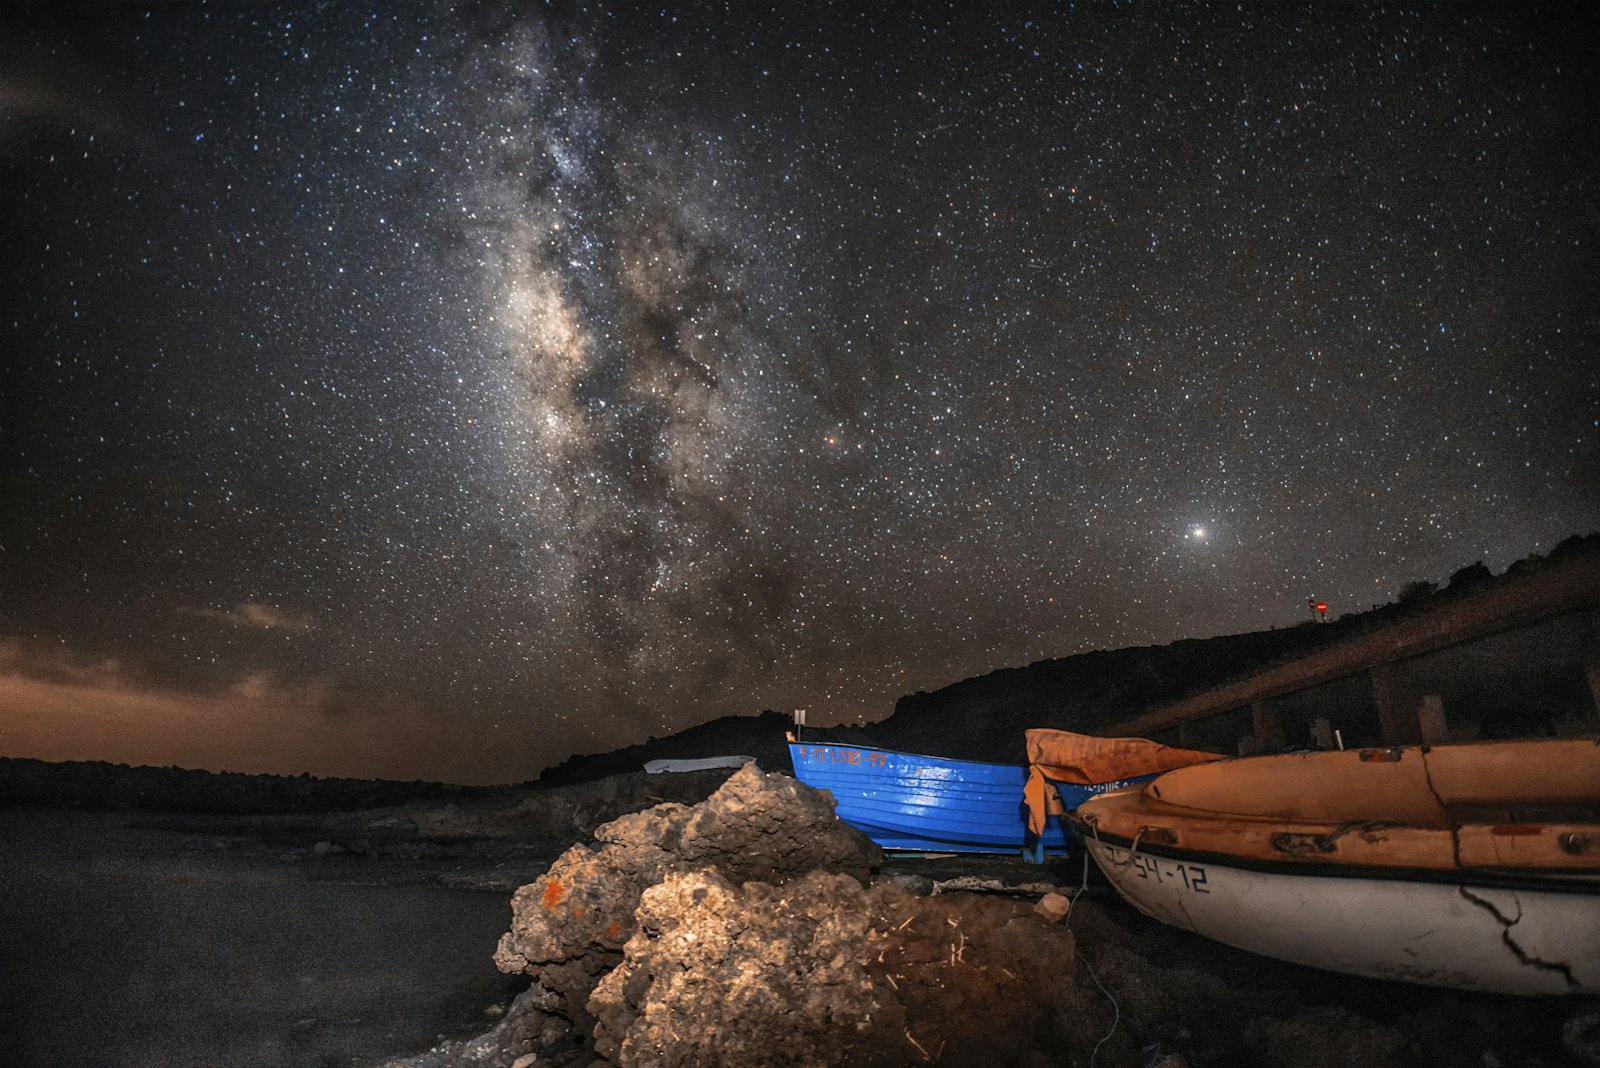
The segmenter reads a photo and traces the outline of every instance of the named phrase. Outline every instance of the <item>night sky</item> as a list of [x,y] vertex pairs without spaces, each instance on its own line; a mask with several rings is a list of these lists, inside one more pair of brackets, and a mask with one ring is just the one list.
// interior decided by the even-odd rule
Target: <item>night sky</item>
[[1480,560],[1494,569],[1600,526],[1600,24],[1579,5],[1364,7],[1349,4],[752,6],[385,3],[27,6],[0,7],[0,171],[6,221],[0,346],[0,755],[467,781],[526,780],[547,764],[730,714],[808,707],[813,724],[881,718],[899,695],[1047,657],[1296,624],[1314,595],[1340,616]]

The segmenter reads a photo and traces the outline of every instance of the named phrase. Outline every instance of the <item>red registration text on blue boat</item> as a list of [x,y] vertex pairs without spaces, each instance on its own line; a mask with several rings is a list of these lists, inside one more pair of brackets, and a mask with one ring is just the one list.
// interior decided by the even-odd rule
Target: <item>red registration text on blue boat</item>
[[884,766],[890,754],[881,752],[865,752],[860,750],[835,747],[799,746],[799,755],[802,760],[827,763],[863,764],[870,767]]

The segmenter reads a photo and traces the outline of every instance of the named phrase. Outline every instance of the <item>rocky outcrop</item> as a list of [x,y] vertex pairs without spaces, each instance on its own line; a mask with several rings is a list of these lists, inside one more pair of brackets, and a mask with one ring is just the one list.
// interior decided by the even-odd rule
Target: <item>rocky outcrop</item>
[[712,870],[674,873],[644,893],[622,963],[601,981],[588,1004],[597,1021],[596,1052],[621,1065],[673,1068],[707,1065],[864,1065],[897,1063],[888,1053],[901,1050],[905,1011],[893,1000],[893,990],[868,968],[887,936],[874,928],[862,885],[848,876],[815,872],[782,887],[753,882],[739,888]]
[[705,802],[693,808],[674,849],[683,868],[712,867],[736,885],[751,879],[776,882],[817,870],[843,873],[865,884],[882,862],[882,850],[861,832],[836,818],[832,798],[783,774],[763,774],[753,766],[746,766]]
[[623,947],[635,933],[635,914],[644,891],[675,871],[712,870],[735,886],[753,878],[775,883],[815,870],[833,871],[865,883],[882,859],[879,848],[858,831],[836,819],[830,799],[784,775],[762,773],[752,764],[736,773],[706,801],[694,806],[668,803],[612,821],[595,830],[596,847],[575,846],[560,857],[543,877],[519,889],[513,899],[513,923],[495,953],[495,963],[504,972],[529,974],[563,998],[573,1021],[585,1032],[593,1025],[586,1004],[601,976],[621,962]]
[[599,827],[594,844],[570,848],[544,876],[515,893],[513,922],[494,957],[501,970],[534,976],[537,989],[572,1026],[572,1036],[543,1052],[543,1064],[590,1058],[631,1068],[762,1064],[791,1066],[1022,1063],[1027,1052],[1093,1042],[1106,1027],[1104,1005],[1077,978],[1073,932],[1035,912],[1029,899],[955,892],[923,897],[895,880],[871,881],[882,856],[877,846],[835,817],[830,798],[789,778],[747,767],[699,805],[664,804]]
[[567,1063],[582,1053],[582,1041],[573,1032],[569,1021],[560,1012],[560,998],[536,984],[513,1000],[496,1027],[475,1039],[444,1043],[420,1056],[389,1062],[384,1068],[526,1068],[533,1064]]
[[961,894],[919,897],[887,881],[866,888],[846,876],[817,872],[779,886],[750,882],[739,888],[712,872],[674,873],[644,894],[623,960],[597,987],[588,1007],[597,1019],[596,1052],[624,1068],[760,1065],[824,1068],[831,1065],[986,1065],[1022,1063],[1041,1049],[1063,1051],[1104,1032],[1103,1010],[1076,980],[1073,934],[1035,915],[1025,900]]

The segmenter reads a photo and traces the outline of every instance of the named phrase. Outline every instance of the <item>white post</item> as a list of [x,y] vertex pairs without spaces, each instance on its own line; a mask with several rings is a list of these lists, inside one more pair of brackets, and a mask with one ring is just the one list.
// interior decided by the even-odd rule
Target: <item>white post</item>
[[1331,724],[1327,719],[1319,718],[1314,720],[1311,729],[1312,738],[1318,749],[1325,750],[1330,750],[1334,748],[1334,736]]
[[1430,695],[1423,696],[1418,712],[1419,727],[1423,744],[1430,745],[1442,744],[1448,741],[1449,730],[1440,695]]

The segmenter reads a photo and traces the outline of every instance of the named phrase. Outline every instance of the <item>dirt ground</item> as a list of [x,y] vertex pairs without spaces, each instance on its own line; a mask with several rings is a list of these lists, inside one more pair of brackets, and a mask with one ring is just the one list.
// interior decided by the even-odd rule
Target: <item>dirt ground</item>
[[[1081,857],[1052,860],[1042,867],[1006,861],[953,857],[934,859],[889,855],[883,874],[955,887],[962,878],[992,880],[1015,887],[1041,882],[1083,890],[1065,921],[1076,935],[1084,974],[1110,1010],[1096,1064],[1148,1066],[1176,1053],[1192,1068],[1254,1064],[1266,1066],[1419,1065],[1476,1068],[1594,1065],[1563,1042],[1563,1031],[1577,1017],[1600,1019],[1600,999],[1528,998],[1468,993],[1346,976],[1261,957],[1149,920],[1122,900],[1091,862],[1085,869]],[[1597,1035],[1583,1043],[1600,1055]]]

